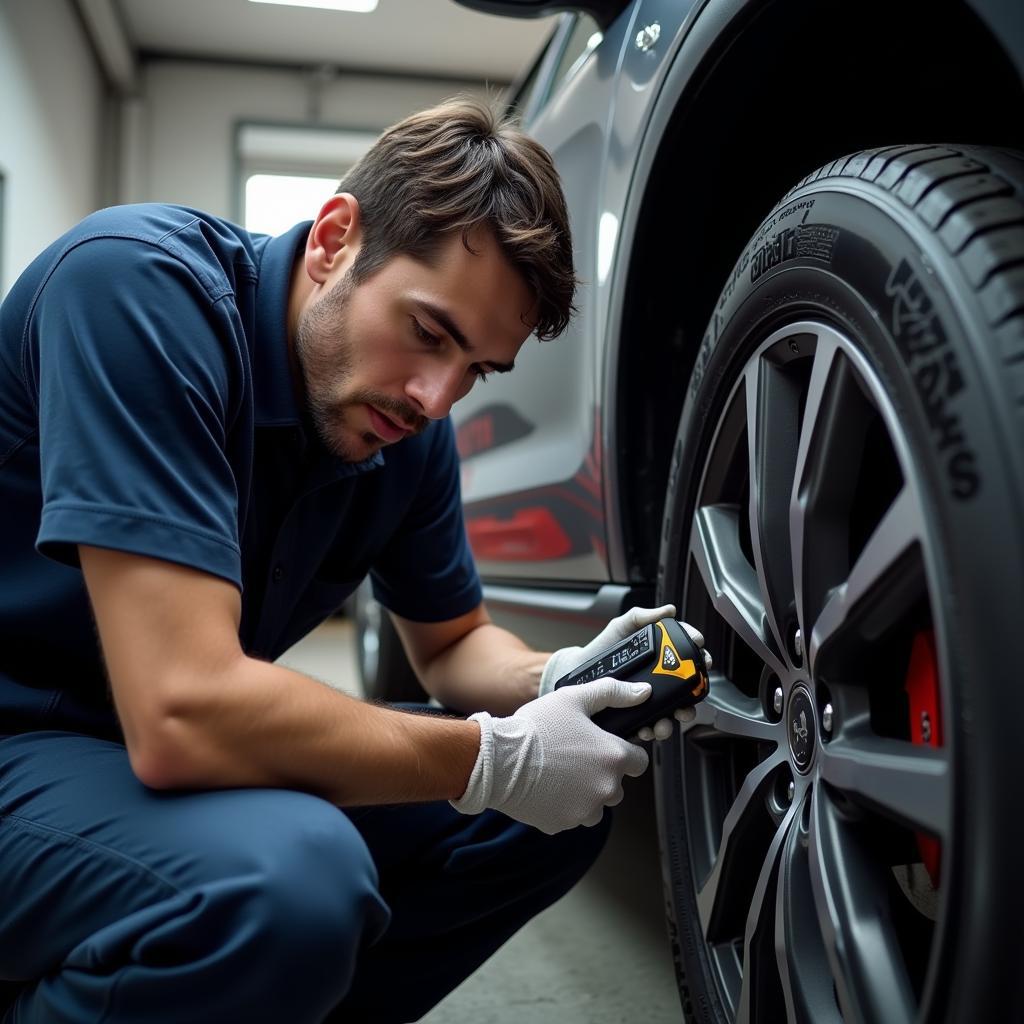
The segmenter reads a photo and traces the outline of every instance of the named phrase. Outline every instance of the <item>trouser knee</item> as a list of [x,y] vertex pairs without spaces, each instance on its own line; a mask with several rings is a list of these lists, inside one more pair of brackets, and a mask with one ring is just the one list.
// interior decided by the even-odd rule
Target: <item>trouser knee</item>
[[265,1007],[292,1000],[292,1019],[307,1019],[293,1011],[298,1004],[325,1013],[348,992],[360,947],[380,936],[388,924],[389,912],[377,889],[377,871],[364,841],[342,812],[325,802],[298,794],[283,794],[261,835],[248,837],[250,843],[229,875],[208,884],[213,918],[223,918],[218,954],[237,959],[236,974],[240,985],[251,990],[242,1003],[256,1002]]

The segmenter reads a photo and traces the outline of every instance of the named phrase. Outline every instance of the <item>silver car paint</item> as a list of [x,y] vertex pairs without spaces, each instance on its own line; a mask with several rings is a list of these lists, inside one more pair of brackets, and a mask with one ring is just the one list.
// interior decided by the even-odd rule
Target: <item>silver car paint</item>
[[[474,504],[499,495],[528,491],[569,481],[585,462],[596,440],[608,429],[605,405],[608,372],[615,373],[604,357],[606,336],[614,339],[616,331],[608,316],[613,290],[622,284],[613,272],[636,156],[670,54],[676,47],[681,28],[694,5],[671,0],[643,0],[630,6],[605,34],[603,40],[573,75],[559,86],[529,131],[551,151],[565,183],[576,252],[577,272],[583,281],[577,300],[578,314],[563,338],[523,351],[513,375],[477,388],[454,409],[456,426],[494,402],[510,402],[535,429],[529,436],[493,452],[482,452],[463,463],[463,499],[471,513]],[[547,561],[477,561],[482,575],[594,583],[621,577],[621,565],[612,570],[607,556],[598,549],[589,554]],[[638,28],[656,21],[662,26],[659,42],[645,52],[634,44]],[[607,482],[608,465],[600,467],[606,507],[611,503]],[[602,529],[601,545],[606,551],[609,538]],[[572,134],[565,135],[561,126],[573,124]]]
[[[610,415],[616,366],[629,340],[618,333],[629,262],[619,256],[629,252],[643,189],[637,182],[637,168],[649,163],[658,138],[644,145],[659,91],[701,4],[676,0],[639,0],[629,6],[604,35],[602,42],[568,79],[559,84],[536,121],[527,124],[530,133],[549,148],[565,184],[578,272],[583,283],[578,298],[579,313],[564,335],[556,341],[523,349],[514,375],[479,386],[455,408],[454,417],[457,427],[494,402],[509,402],[536,430],[495,452],[482,452],[463,463],[463,499],[471,515],[474,504],[568,482],[595,450],[614,453],[614,424]],[[588,554],[544,561],[477,561],[483,577],[559,581],[589,584],[626,580],[617,509],[626,497],[618,492],[612,463],[599,465],[605,517],[600,547]],[[657,43],[644,48],[637,44],[637,33],[655,23],[659,28]],[[714,3],[732,15],[742,2]]]

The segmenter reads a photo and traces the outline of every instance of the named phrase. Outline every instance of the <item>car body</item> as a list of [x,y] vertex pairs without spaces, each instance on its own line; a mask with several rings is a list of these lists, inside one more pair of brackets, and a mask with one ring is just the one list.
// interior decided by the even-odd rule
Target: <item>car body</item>
[[[838,4],[648,0],[599,4],[562,15],[549,43],[510,96],[529,131],[551,151],[565,184],[582,284],[578,314],[565,335],[522,358],[515,374],[477,388],[453,410],[463,464],[462,486],[469,531],[490,606],[547,647],[586,636],[612,606],[653,595],[669,454],[694,358],[722,286],[751,233],[784,192],[827,160],[864,146],[928,137],[1020,144],[1021,128],[1000,109],[978,110],[990,88],[1019,100],[1024,69],[1024,27],[1019,6],[1010,3],[944,4]],[[479,1],[464,5],[498,13],[530,16],[575,5]],[[744,182],[742,202],[718,203],[735,179]],[[990,67],[974,91],[962,80],[985,61]],[[944,48],[958,38],[970,63]],[[641,46],[640,35],[655,26],[658,40]],[[910,30],[920,33],[915,53],[907,54]],[[922,117],[920,97],[927,94],[932,113]],[[892,70],[866,81],[886,61]]]
[[991,679],[1022,653],[1008,608],[1023,606],[1024,531],[1024,207],[1018,151],[1024,149],[1024,7],[1006,1],[821,3],[804,0],[642,0],[552,4],[537,0],[457,0],[469,7],[511,16],[562,12],[547,46],[511,92],[510,109],[552,154],[566,189],[580,282],[578,313],[564,337],[523,354],[515,373],[477,388],[454,409],[467,528],[493,616],[543,650],[584,642],[627,606],[669,599],[706,634],[719,671],[697,720],[656,750],[655,773],[669,925],[686,1020],[876,1021],[1018,1019],[1024,995],[1015,965],[992,950],[1017,949],[1024,903],[1005,899],[996,881],[1019,839],[1012,797],[1012,726],[1024,719],[1024,705]]

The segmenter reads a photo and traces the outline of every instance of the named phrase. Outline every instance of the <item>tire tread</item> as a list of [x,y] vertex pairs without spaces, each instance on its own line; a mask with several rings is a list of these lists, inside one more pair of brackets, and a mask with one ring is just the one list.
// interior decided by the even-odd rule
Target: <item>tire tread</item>
[[953,211],[938,234],[952,255],[958,255],[972,240],[976,234],[992,229],[1011,225],[1020,222],[1021,206],[1010,198],[999,197],[977,200],[964,207]]
[[[805,181],[833,178],[855,178],[883,188],[935,232],[973,291],[996,345],[1002,381],[1022,435],[1024,431],[1024,155],[1010,151],[946,145],[906,145],[858,151],[824,166],[817,175],[809,175]],[[1006,170],[1010,165],[1020,169],[1018,175]]]

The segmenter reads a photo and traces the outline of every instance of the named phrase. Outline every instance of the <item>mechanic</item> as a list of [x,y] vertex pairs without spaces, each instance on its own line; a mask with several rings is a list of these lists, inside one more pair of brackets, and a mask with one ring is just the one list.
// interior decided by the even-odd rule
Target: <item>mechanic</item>
[[[0,966],[9,1023],[407,1021],[418,1019],[520,927],[579,880],[599,851],[624,778],[646,770],[647,751],[596,727],[590,714],[643,701],[650,689],[610,679],[551,692],[554,681],[597,650],[674,609],[636,609],[616,619],[587,647],[540,654],[490,622],[464,532],[450,407],[480,379],[511,370],[528,335],[552,339],[568,324],[576,284],[565,205],[555,169],[544,149],[474,101],[456,100],[408,118],[387,131],[310,222],[272,239],[196,211],[162,204],[98,211],[43,251],[0,306],[0,736]],[[428,692],[453,715],[369,705],[272,662],[337,608],[368,571]]]

